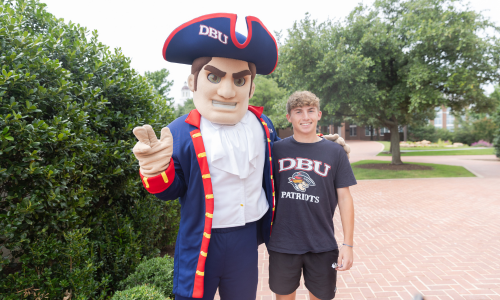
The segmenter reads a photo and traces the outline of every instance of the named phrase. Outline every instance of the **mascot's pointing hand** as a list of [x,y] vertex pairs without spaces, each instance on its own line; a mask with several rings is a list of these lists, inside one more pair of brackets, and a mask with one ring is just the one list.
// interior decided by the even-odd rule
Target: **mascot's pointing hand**
[[346,144],[344,139],[337,134],[332,134],[334,135],[328,134],[330,135],[324,135],[323,138],[337,143],[343,147],[346,153],[348,158],[349,158],[349,154],[351,151],[350,146],[347,144]]
[[168,168],[173,151],[173,138],[169,128],[166,127],[162,128],[160,140],[158,140],[154,131],[150,125],[146,125],[134,128],[133,132],[137,139],[139,140],[133,148],[133,152],[135,156],[139,161],[140,169],[141,174],[146,177],[153,177],[159,175]]

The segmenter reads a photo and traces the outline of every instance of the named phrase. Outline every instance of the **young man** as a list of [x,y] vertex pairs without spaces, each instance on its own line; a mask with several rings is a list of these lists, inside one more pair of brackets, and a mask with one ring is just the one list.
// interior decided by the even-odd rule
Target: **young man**
[[[270,274],[269,282],[271,290],[275,293],[277,300],[293,300],[300,281],[302,269],[304,274],[305,284],[310,294],[310,299],[334,299],[336,290],[336,272],[350,269],[353,262],[353,247],[354,213],[353,200],[348,187],[356,183],[347,155],[341,145],[319,137],[316,133],[316,126],[322,115],[318,99],[312,92],[302,91],[291,95],[287,103],[287,119],[292,124],[294,132],[293,136],[277,142],[273,146],[274,172],[276,196],[276,211],[273,228],[268,248],[270,256],[269,268]],[[339,251],[334,235],[333,216],[338,203],[344,234],[343,245]]]

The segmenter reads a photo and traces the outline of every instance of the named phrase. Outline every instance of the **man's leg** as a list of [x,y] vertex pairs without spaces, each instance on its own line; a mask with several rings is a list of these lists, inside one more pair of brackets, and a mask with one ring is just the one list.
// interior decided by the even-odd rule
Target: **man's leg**
[[[296,291],[295,291],[291,294],[287,295],[283,295],[275,294],[276,296],[276,300],[295,300],[296,295]],[[312,297],[311,299],[313,299]]]
[[271,291],[275,293],[277,300],[295,300],[296,290],[299,287],[302,270],[302,255],[281,253],[269,250],[269,284]]
[[339,252],[338,250],[331,251],[320,253],[309,253],[304,254],[304,265],[303,269],[305,284],[311,295],[315,295],[310,299],[314,300],[319,299],[326,300],[335,298],[336,290],[337,272],[331,265],[338,260]]
[[230,231],[225,234],[227,244],[224,269],[219,286],[219,293],[222,300],[255,300],[256,296],[258,280],[258,255],[257,232],[257,222],[252,222],[234,231]]

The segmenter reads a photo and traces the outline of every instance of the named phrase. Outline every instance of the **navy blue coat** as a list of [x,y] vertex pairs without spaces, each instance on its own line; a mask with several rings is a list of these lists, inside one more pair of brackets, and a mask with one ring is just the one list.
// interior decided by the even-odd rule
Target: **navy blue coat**
[[[181,210],[181,217],[174,258],[174,284],[173,293],[185,297],[202,298],[203,294],[205,263],[212,226],[213,208],[213,196],[212,187],[205,150],[200,130],[200,122],[201,116],[197,110],[193,110],[189,114],[176,119],[168,126],[172,134],[174,143],[172,159],[168,169],[158,176],[147,178],[141,175],[145,188],[162,200],[171,200],[180,198]],[[259,223],[260,229],[259,244],[263,242],[268,243],[274,214],[274,187],[272,175],[272,144],[279,139],[271,121],[268,117],[262,114],[263,108],[249,106],[249,110],[260,120],[264,133],[267,157],[264,165],[262,185],[265,191],[270,208]]]

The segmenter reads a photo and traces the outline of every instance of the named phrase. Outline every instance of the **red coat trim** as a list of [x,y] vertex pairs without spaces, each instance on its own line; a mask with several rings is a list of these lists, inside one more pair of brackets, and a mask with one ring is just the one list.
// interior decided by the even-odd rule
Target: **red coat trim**
[[249,105],[248,108],[248,110],[255,114],[259,119],[260,119],[260,118],[263,113],[264,107],[261,107]]
[[172,158],[171,159],[168,168],[164,171],[165,175],[161,174],[153,177],[146,177],[142,175],[140,171],[141,180],[145,188],[149,193],[154,194],[160,193],[164,191],[171,185],[175,178],[175,171],[174,162]]
[[202,298],[204,291],[204,277],[206,257],[207,256],[211,233],[214,207],[214,199],[212,186],[209,168],[203,141],[200,130],[196,129],[190,132],[197,159],[201,172],[203,185],[205,196],[205,210],[206,208],[204,230],[195,277],[192,298]]
[[[266,122],[265,123],[264,119],[259,116],[259,119],[263,125],[265,130],[267,141],[268,146],[268,150],[269,150],[267,159],[269,159],[270,165],[270,171],[272,190],[272,195],[273,199],[272,203],[273,203],[272,211],[272,215],[271,226],[270,230],[272,233],[272,226],[274,221],[275,207],[275,193],[274,189],[273,168],[270,139],[270,136],[269,129]],[[262,114],[263,107],[252,107],[252,109],[256,109],[261,111]],[[249,105],[249,109],[250,111],[250,107]]]
[[191,111],[188,116],[185,120],[185,122],[198,128],[200,128],[201,116],[197,109],[195,109]]

